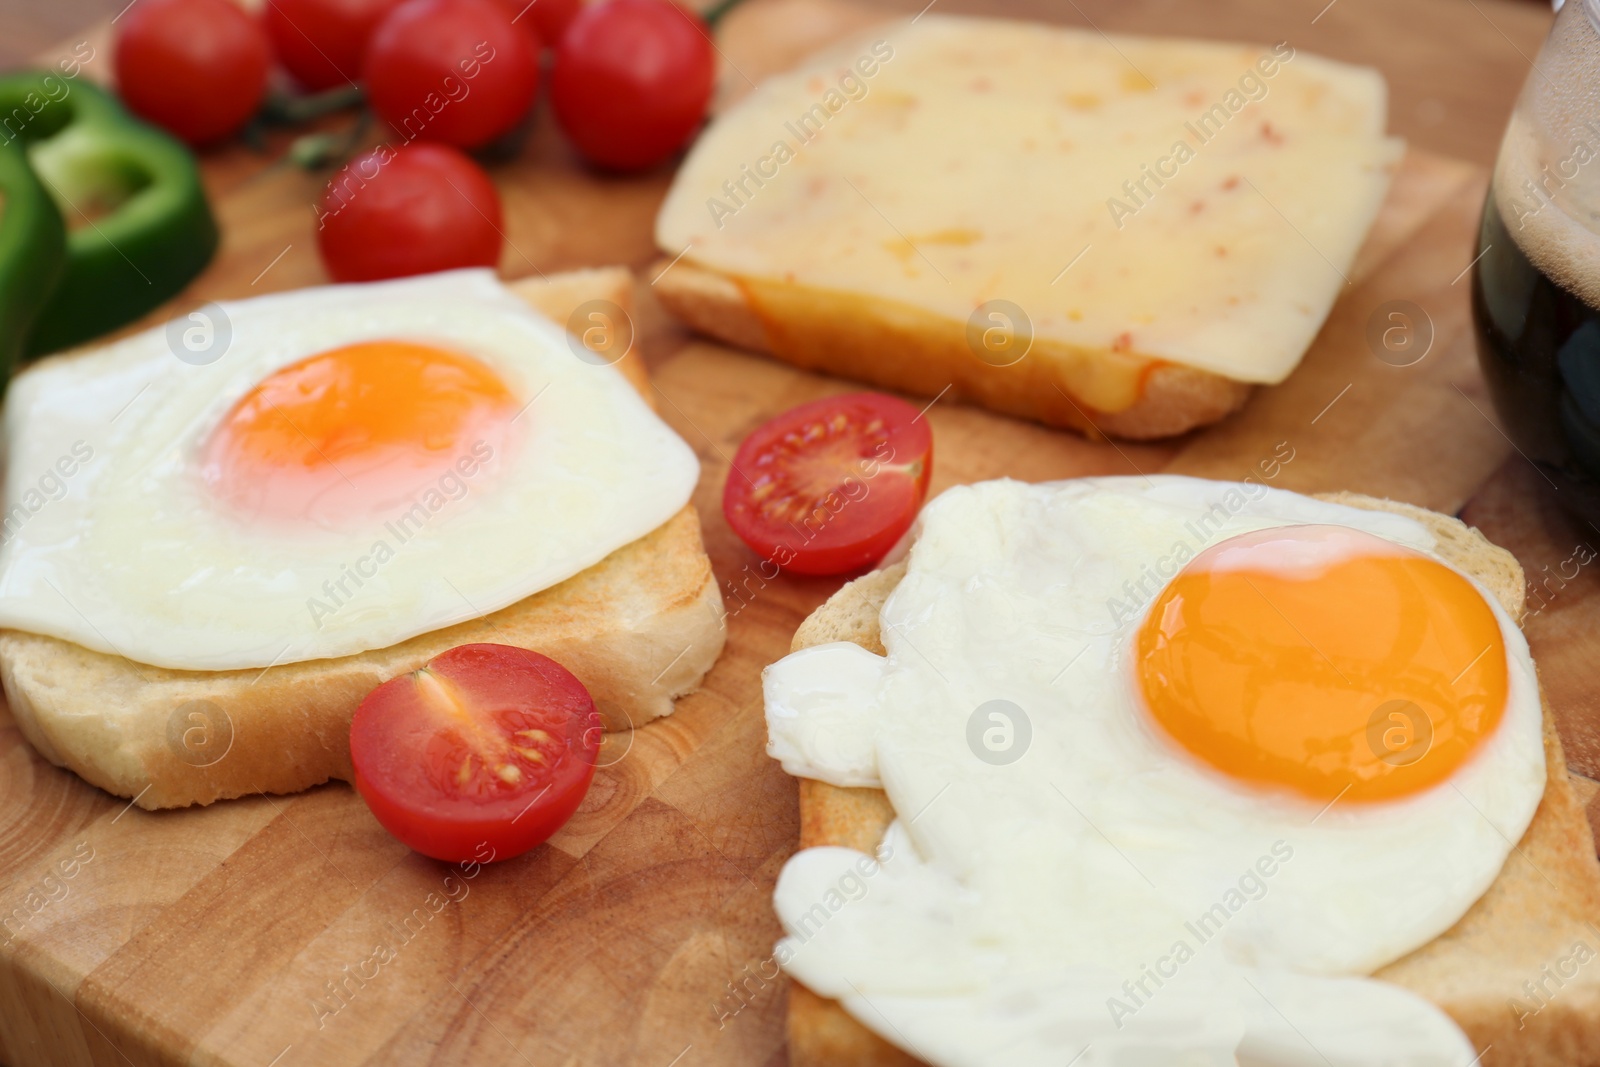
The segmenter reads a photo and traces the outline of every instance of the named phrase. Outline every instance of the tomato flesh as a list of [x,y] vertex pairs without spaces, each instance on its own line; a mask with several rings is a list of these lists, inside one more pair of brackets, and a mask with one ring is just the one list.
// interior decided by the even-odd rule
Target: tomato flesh
[[355,787],[382,826],[415,851],[443,861],[515,857],[548,840],[576,811],[593,779],[603,728],[591,696],[580,681],[554,660],[529,650],[499,644],[471,644],[448,650],[419,670],[381,684],[362,701],[350,728]]
[[129,110],[195,146],[210,143],[235,132],[253,115],[265,92],[272,51],[266,34],[257,19],[227,0],[141,0],[124,11],[116,27],[114,61],[118,91]]
[[325,266],[336,282],[368,281],[467,267],[497,265],[502,247],[502,208],[496,188],[484,170],[464,153],[445,145],[417,143],[393,149],[383,145],[353,160],[330,180],[318,206],[318,246]]
[[551,78],[551,101],[557,120],[578,152],[597,166],[620,170],[637,170],[657,164],[683,147],[701,125],[714,86],[715,56],[708,30],[698,16],[669,0],[603,0],[583,7],[558,42]]
[[927,493],[932,465],[932,434],[917,408],[897,398],[877,393],[857,393],[826,398],[797,407],[763,424],[744,441],[735,456],[724,488],[723,510],[731,528],[749,547],[780,568],[807,575],[832,575],[858,570],[877,562],[909,529]]

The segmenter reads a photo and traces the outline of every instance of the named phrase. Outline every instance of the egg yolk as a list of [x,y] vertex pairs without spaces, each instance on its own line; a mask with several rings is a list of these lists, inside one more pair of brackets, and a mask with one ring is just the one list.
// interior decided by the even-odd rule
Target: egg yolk
[[463,477],[470,477],[503,440],[515,410],[512,392],[493,370],[475,358],[424,344],[393,340],[356,343],[316,354],[275,371],[236,403],[208,440],[201,471],[212,492],[255,516],[321,520],[368,514],[403,502],[435,480],[445,480],[449,497]]
[[1393,800],[1445,783],[1473,754],[1503,719],[1507,695],[1507,658],[1498,620],[1478,590],[1460,574],[1432,559],[1363,532],[1341,527],[1299,526],[1248,534],[1213,546],[1194,558],[1159,595],[1135,636],[1135,669],[1146,707],[1163,730],[1191,755],[1237,781],[1254,786],[1284,788],[1322,803]]

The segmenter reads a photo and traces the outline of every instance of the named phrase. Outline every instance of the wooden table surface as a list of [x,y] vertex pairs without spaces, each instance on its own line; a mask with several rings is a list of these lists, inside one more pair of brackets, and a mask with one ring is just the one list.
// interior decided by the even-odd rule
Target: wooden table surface
[[[33,1064],[499,1063],[512,1064],[782,1064],[782,985],[766,983],[728,1027],[716,1015],[726,985],[764,957],[776,930],[766,895],[797,834],[793,784],[765,759],[753,680],[832,583],[781,578],[730,623],[730,648],[701,695],[639,738],[553,849],[484,875],[450,915],[450,935],[409,953],[396,977],[373,987],[334,1031],[284,1034],[261,1020],[279,1016],[304,1022],[320,981],[351,961],[347,940],[431,888],[440,872],[387,839],[343,786],[162,817],[134,811],[33,757],[0,710],[0,902],[12,903],[77,844],[99,849],[63,898],[29,928],[14,973],[0,968],[0,1014],[24,1050],[67,1049]],[[1472,354],[1465,286],[1451,281],[1471,260],[1474,222],[1501,129],[1550,19],[1542,6],[1501,0],[1233,0],[1202,5],[1175,0],[1006,0],[992,4],[938,0],[940,12],[988,11],[1123,31],[1271,41],[1381,67],[1392,86],[1391,128],[1416,146],[1355,279],[1299,372],[1220,427],[1178,442],[1116,449],[946,404],[929,414],[942,448],[935,487],[1006,472],[1029,480],[1137,468],[1236,478],[1285,439],[1298,454],[1278,485],[1308,492],[1349,487],[1458,513],[1519,555],[1538,592],[1527,631],[1577,770],[1600,776],[1600,696],[1591,693],[1600,621],[1598,569],[1556,577],[1590,537],[1559,513],[1540,477],[1495,429]],[[578,167],[543,114],[521,158],[496,168],[508,215],[507,277],[620,262],[641,270],[655,258],[649,227],[671,171],[602,180]],[[698,503],[718,576],[733,582],[750,558],[716,514],[723,457],[759,417],[840,386],[693,340],[645,299],[640,336],[668,417],[707,464]],[[305,210],[320,182],[235,145],[208,154],[207,177],[226,232],[220,260],[179,303],[322,283]],[[46,57],[91,20],[113,16],[126,0],[52,0],[35,11],[0,10],[0,48]],[[1419,303],[1436,328],[1435,354],[1404,373],[1368,358],[1362,335],[1374,307],[1396,297]],[[760,22],[759,8],[792,7],[795,43],[806,37],[805,12],[834,0],[753,0],[725,26],[730,39]],[[914,13],[926,0],[872,0],[863,6]],[[573,923],[588,924],[593,940],[558,936]],[[754,72],[740,43],[724,48]]]

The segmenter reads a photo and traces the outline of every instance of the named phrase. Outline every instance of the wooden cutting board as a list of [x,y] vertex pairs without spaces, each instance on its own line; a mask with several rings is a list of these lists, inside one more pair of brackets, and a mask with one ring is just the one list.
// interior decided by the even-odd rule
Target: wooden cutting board
[[[797,838],[795,785],[765,754],[759,671],[786,652],[794,629],[839,583],[789,577],[763,582],[717,506],[729,456],[749,429],[786,407],[849,386],[687,338],[651,303],[648,273],[639,282],[641,343],[665,416],[698,452],[705,470],[695,499],[729,607],[727,650],[703,685],[672,717],[607,741],[604,767],[579,813],[549,845],[513,862],[465,870],[418,857],[382,832],[351,789],[337,783],[291,797],[257,797],[186,811],[144,813],[36,757],[0,709],[0,1059],[12,1067],[186,1064],[274,1067],[332,1064],[781,1065],[784,980],[773,979],[771,886]],[[1004,475],[1028,480],[1169,470],[1228,479],[1275,471],[1268,484],[1304,491],[1353,489],[1463,514],[1521,555],[1531,574],[1558,567],[1585,534],[1554,511],[1540,479],[1495,428],[1471,348],[1466,278],[1486,176],[1468,164],[1409,154],[1348,287],[1301,369],[1222,426],[1170,444],[1099,444],[940,401],[927,410],[937,449],[933,488]],[[507,277],[623,261],[642,271],[655,259],[650,224],[671,173],[603,179],[580,169],[542,115],[522,156],[495,169],[508,214]],[[226,235],[219,261],[174,307],[324,282],[314,251],[315,180],[236,147],[206,163]],[[1573,728],[1573,756],[1593,773],[1600,746],[1575,725],[1594,699],[1584,689],[1600,607],[1593,574],[1578,573],[1527,626],[1552,702]],[[752,78],[861,17],[829,0],[763,0],[731,19],[722,41],[726,62]],[[1375,314],[1390,301],[1408,301],[1414,328],[1432,333],[1426,357],[1404,368],[1377,359],[1366,338]]]

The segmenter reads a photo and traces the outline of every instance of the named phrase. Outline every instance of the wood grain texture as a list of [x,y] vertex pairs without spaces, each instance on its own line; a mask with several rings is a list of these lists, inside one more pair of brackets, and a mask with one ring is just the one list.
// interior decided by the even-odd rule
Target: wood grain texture
[[[1600,644],[1600,566],[1600,530],[1565,513],[1554,489],[1527,459],[1513,453],[1473,495],[1461,512],[1461,518],[1516,555],[1528,578],[1529,592],[1524,632],[1540,670],[1541,681],[1558,724],[1571,770],[1592,779],[1600,778],[1600,692],[1593,683]],[[1600,841],[1600,786],[1586,796],[1589,821]]]
[[[771,884],[799,837],[795,784],[764,756],[759,670],[787,652],[794,629],[839,583],[811,578],[763,579],[717,507],[728,458],[750,428],[790,405],[851,387],[690,339],[652,302],[644,280],[636,325],[662,413],[697,451],[705,469],[695,500],[728,608],[728,648],[703,687],[669,718],[607,741],[604,767],[578,815],[548,846],[513,862],[464,870],[417,857],[385,835],[348,787],[331,785],[289,798],[253,797],[200,810],[154,813],[132,810],[36,757],[0,710],[0,1060],[12,1067],[109,1065],[507,1064],[779,1067],[787,982],[771,976]],[[1271,483],[1309,491],[1348,488],[1464,513],[1536,572],[1567,557],[1571,538],[1488,419],[1466,332],[1466,283],[1450,284],[1470,259],[1482,172],[1414,151],[1342,300],[1300,373],[1209,434],[1162,445],[1103,445],[941,402],[928,411],[938,450],[933,489],[1003,474],[1028,480],[1170,469],[1240,478],[1288,441],[1296,454]],[[1396,129],[1414,136],[1423,102],[1444,100],[1433,143],[1486,163],[1509,104],[1548,17],[1534,5],[1428,0],[1378,8],[1376,0],[1341,0],[1312,25],[1322,4],[1241,0],[1192,7],[1151,0],[1073,5],[1015,0],[983,9],[1114,29],[1258,39],[1287,36],[1300,48],[1381,64],[1396,85]],[[656,258],[650,226],[671,169],[628,178],[594,176],[577,164],[542,110],[521,153],[492,171],[507,203],[506,277],[617,262],[641,268]],[[208,155],[206,171],[226,234],[218,262],[169,308],[323,282],[311,206],[321,182],[236,145]],[[1554,706],[1580,728],[1589,719],[1596,580],[1585,570],[1528,627]],[[840,22],[818,0],[755,0],[727,24],[725,62],[752,78],[780,63],[802,37],[824,40]],[[1414,367],[1390,368],[1374,358],[1363,336],[1374,310],[1392,298],[1417,302],[1435,323],[1434,348]],[[1573,758],[1600,769],[1600,745],[1578,738]],[[944,0],[938,10],[978,10],[978,4]],[[874,12],[915,12],[910,0]]]

